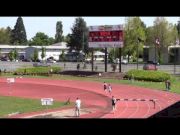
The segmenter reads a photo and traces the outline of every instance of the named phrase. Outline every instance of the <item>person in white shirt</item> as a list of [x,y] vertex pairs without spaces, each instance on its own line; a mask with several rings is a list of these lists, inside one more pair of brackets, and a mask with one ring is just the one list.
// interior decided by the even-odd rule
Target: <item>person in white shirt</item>
[[78,116],[79,118],[80,114],[81,100],[78,98],[77,97],[75,104],[75,114],[77,118]]
[[112,87],[109,83],[108,86],[108,90],[111,95],[112,89]]

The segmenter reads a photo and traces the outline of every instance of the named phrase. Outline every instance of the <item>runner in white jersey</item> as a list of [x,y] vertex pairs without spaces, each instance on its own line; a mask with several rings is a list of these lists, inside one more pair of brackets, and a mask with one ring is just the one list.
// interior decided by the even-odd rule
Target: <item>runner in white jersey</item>
[[77,97],[75,104],[75,114],[77,118],[78,116],[79,118],[80,114],[81,100],[78,98]]

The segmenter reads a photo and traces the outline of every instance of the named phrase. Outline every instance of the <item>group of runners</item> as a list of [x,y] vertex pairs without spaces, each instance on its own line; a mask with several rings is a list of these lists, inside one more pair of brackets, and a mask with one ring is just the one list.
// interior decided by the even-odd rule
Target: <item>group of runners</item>
[[[80,117],[80,114],[81,102],[80,98],[77,97],[75,103],[75,115],[76,117]],[[112,94],[112,86],[111,85],[106,83],[105,81],[103,85],[104,90],[106,93],[109,92],[109,94]],[[116,110],[116,105],[117,101],[121,100],[120,99],[116,99],[113,95],[111,100],[112,104],[112,109],[114,114]]]
[[[104,82],[103,87],[104,87],[104,91],[107,92],[108,91],[111,95],[112,91],[112,86],[111,85],[106,83],[107,82]],[[112,101],[112,105],[113,113],[115,113],[116,107],[117,100],[118,101],[121,99],[116,99],[113,95],[111,101]]]
[[104,87],[104,91],[107,92],[108,91],[110,95],[112,92],[112,86],[111,85],[106,83],[105,81],[103,87]]

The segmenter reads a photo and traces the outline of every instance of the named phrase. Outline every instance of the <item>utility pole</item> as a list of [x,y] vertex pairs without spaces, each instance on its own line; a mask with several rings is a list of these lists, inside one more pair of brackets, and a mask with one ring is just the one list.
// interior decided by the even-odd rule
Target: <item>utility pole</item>
[[137,44],[137,71],[138,69],[138,64],[139,52],[139,48],[138,50],[139,46],[139,39],[138,37]]
[[107,72],[107,46],[105,49],[105,72]]
[[119,48],[119,72],[121,72],[121,60],[122,52],[122,48]]

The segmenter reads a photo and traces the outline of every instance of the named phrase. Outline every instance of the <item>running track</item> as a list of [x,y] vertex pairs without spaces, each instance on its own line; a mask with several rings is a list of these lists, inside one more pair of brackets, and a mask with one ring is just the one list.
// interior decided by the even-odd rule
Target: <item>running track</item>
[[[111,95],[103,91],[103,84],[99,82],[91,82],[68,80],[50,80],[46,79],[24,78],[16,78],[16,82],[10,86],[12,91],[9,95],[10,90],[9,86],[6,81],[6,78],[0,78],[0,95],[7,96],[12,96],[30,98],[38,99],[43,98],[53,98],[58,101],[66,101],[70,96],[71,101],[75,101],[76,97],[79,97],[82,101],[82,108],[88,108],[92,110],[92,113],[83,115],[82,114],[81,118],[147,118],[154,114],[171,105],[180,100],[180,95],[173,93],[145,88],[120,84],[112,84],[113,91]],[[113,94],[116,98],[141,99],[157,99],[155,110],[152,102],[148,101],[118,101],[117,106],[117,111],[114,113],[112,113],[111,100]],[[22,118],[30,115],[37,114],[32,112],[27,114],[20,114],[14,117]],[[49,111],[55,111],[54,109]]]

